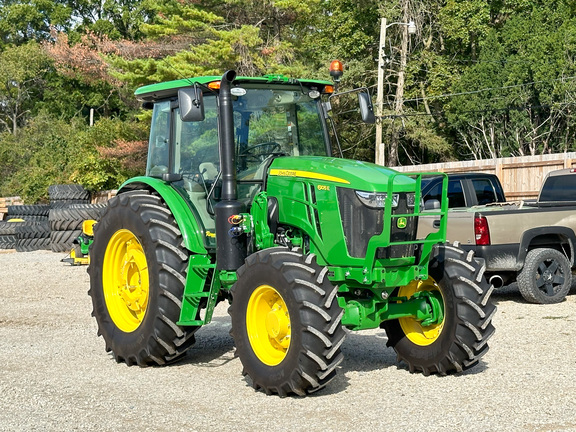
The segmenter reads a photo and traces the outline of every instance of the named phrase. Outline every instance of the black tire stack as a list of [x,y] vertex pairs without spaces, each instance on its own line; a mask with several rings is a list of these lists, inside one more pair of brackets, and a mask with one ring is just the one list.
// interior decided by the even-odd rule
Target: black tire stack
[[20,205],[8,206],[7,221],[0,224],[0,249],[15,249],[19,251],[50,250],[50,228],[48,220],[50,205],[39,205]]
[[50,237],[50,249],[54,252],[68,252],[72,248],[73,242],[81,233],[82,223],[84,219],[79,219],[79,215],[75,212],[69,210],[70,206],[75,205],[80,205],[89,206],[90,198],[90,194],[81,185],[75,184],[65,184],[63,185],[53,185],[49,186],[48,190],[50,201],[50,210],[49,219],[51,232]]
[[90,193],[79,184],[66,184],[64,185],[51,185],[48,189],[50,200],[50,205],[18,205],[8,206],[6,221],[0,221],[0,249],[15,249],[20,252],[39,250],[51,250],[55,252],[70,252],[73,246],[74,241],[82,232],[82,225],[84,221],[90,219],[99,220],[106,204],[90,204]]

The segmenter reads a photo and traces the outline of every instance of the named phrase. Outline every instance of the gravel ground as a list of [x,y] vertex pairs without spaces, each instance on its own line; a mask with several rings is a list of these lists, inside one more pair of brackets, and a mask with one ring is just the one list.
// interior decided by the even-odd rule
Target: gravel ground
[[476,367],[459,375],[426,377],[409,373],[404,364],[397,364],[393,350],[385,347],[386,335],[380,330],[350,333],[342,347],[345,357],[336,377],[323,391],[305,398],[281,398],[254,391],[242,375],[240,360],[233,358],[233,342],[228,333],[230,323],[225,304],[218,305],[213,322],[196,333],[198,341],[183,361],[167,367],[138,368],[116,363],[104,349],[104,340],[96,335],[96,322],[91,316],[91,301],[87,294],[89,280],[85,267],[74,267],[59,261],[66,255],[47,252],[14,253],[0,252],[0,431],[99,431],[103,430],[172,431],[338,431],[354,429],[360,431],[576,431],[576,296],[573,291],[564,303],[548,306],[526,304],[513,286],[493,294],[499,309],[493,321],[497,331],[490,341],[491,349]]

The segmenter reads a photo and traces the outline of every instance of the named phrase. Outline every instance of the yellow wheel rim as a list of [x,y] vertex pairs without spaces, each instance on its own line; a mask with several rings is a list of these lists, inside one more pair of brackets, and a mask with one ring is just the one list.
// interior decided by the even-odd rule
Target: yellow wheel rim
[[103,290],[108,311],[113,322],[119,329],[127,333],[135,331],[141,324],[145,316],[148,304],[149,292],[149,278],[147,262],[142,245],[131,231],[122,228],[113,234],[106,248],[103,265]]
[[[404,333],[409,340],[415,344],[421,346],[427,346],[432,344],[439,338],[444,326],[444,319],[441,323],[423,327],[420,322],[412,317],[404,317],[398,319],[401,327]],[[399,289],[399,296],[409,298],[419,291],[437,291],[441,293],[438,284],[430,276],[427,280],[413,281],[409,284]],[[443,307],[445,310],[445,304],[443,303]]]
[[260,285],[252,294],[247,304],[246,327],[248,336],[253,350],[257,357],[265,364],[269,366],[275,366],[281,363],[286,356],[288,350],[290,345],[291,335],[291,324],[289,312],[285,302],[281,295],[272,287],[268,285]]

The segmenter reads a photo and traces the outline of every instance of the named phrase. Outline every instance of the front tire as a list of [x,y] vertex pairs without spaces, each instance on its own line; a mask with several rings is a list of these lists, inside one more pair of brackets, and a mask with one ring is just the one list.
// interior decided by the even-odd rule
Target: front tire
[[425,375],[436,373],[444,375],[450,372],[460,372],[475,365],[488,349],[487,342],[495,330],[491,322],[496,310],[489,298],[493,289],[486,281],[483,275],[485,267],[483,261],[475,260],[471,252],[467,254],[459,248],[448,245],[438,245],[433,251],[433,257],[429,265],[429,279],[424,281],[415,281],[407,286],[398,288],[398,295],[408,297],[416,292],[425,290],[439,293],[443,304],[444,317],[440,323],[424,326],[414,318],[408,317],[387,321],[382,324],[388,335],[388,345],[396,351],[399,361],[404,361],[411,372],[421,372]]
[[94,241],[90,250],[90,264],[88,270],[90,277],[90,294],[93,304],[93,313],[98,325],[98,334],[103,336],[107,350],[112,352],[117,362],[125,362],[129,365],[160,365],[177,360],[194,344],[194,332],[200,327],[181,327],[176,324],[179,318],[189,256],[189,252],[182,246],[182,235],[170,211],[160,198],[145,191],[121,193],[110,201],[99,223],[94,226]]
[[549,304],[558,303],[564,300],[570,289],[572,281],[571,266],[569,260],[564,254],[557,250],[549,248],[538,248],[529,251],[527,255],[523,268],[517,277],[518,287],[521,294],[525,300],[532,303],[545,304]]
[[291,251],[286,248],[271,248],[252,254],[238,271],[238,280],[231,290],[233,300],[229,311],[232,318],[231,334],[235,341],[236,353],[243,365],[243,374],[250,376],[254,389],[261,389],[268,394],[276,394],[283,396],[293,393],[302,396],[320,389],[327,385],[336,375],[336,368],[344,358],[339,348],[344,340],[345,334],[340,324],[343,311],[339,306],[336,298],[337,290],[327,278],[327,269],[319,266],[313,255],[304,256],[298,251]]

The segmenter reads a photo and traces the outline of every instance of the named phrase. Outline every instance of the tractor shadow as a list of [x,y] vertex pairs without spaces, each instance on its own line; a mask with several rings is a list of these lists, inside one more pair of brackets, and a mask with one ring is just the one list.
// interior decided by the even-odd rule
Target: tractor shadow
[[[345,358],[338,369],[338,373],[334,380],[324,389],[317,396],[339,393],[347,389],[349,385],[349,380],[348,376],[365,374],[376,371],[392,368],[410,374],[407,364],[403,362],[398,361],[395,351],[391,348],[386,346],[387,338],[386,334],[384,330],[377,330],[369,333],[355,332],[348,332],[347,337],[341,349]],[[450,376],[459,377],[480,374],[486,370],[489,366],[481,359],[479,363],[470,369],[458,374],[449,374]],[[441,379],[445,377],[434,374],[427,377],[422,375],[422,379]],[[418,371],[416,374],[421,375]]]
[[[338,368],[336,377],[320,392],[311,394],[307,397],[320,397],[343,392],[349,387],[349,376],[358,375],[391,368],[409,373],[408,366],[403,362],[398,362],[395,351],[386,346],[387,338],[384,330],[378,329],[373,331],[357,332],[346,331],[347,335],[341,349],[344,359]],[[238,361],[238,373],[243,369],[238,359],[234,357],[234,342],[229,333],[231,325],[229,316],[223,317],[214,317],[211,323],[199,329],[196,335],[196,344],[188,351],[186,356],[174,364],[181,365],[191,365],[201,368],[212,368],[223,367],[234,360]],[[454,376],[458,377],[478,374],[487,369],[487,364],[481,360],[478,364],[470,369]],[[432,375],[421,379],[439,379],[444,378],[437,375]]]
[[188,351],[186,356],[177,363],[180,365],[189,364],[200,367],[212,368],[223,366],[235,359],[234,354],[234,342],[229,333],[231,328],[229,315],[221,317],[213,317],[212,321],[198,330],[195,335],[196,339],[196,343]]

